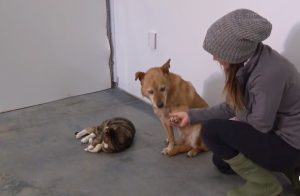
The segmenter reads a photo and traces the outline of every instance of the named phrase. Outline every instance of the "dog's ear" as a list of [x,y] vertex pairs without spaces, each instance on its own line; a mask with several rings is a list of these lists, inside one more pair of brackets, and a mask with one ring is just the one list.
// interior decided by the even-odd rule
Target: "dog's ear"
[[161,68],[164,74],[165,73],[169,73],[170,63],[171,59],[168,59],[166,63],[163,64]]
[[140,79],[138,80],[142,81],[145,75],[145,73],[143,72],[136,72],[135,75],[135,80]]

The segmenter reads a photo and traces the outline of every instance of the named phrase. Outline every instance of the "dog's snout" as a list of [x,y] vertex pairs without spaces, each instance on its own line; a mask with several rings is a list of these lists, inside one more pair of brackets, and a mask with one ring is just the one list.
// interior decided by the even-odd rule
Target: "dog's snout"
[[159,102],[157,105],[158,108],[160,108],[164,107],[164,103],[163,102]]

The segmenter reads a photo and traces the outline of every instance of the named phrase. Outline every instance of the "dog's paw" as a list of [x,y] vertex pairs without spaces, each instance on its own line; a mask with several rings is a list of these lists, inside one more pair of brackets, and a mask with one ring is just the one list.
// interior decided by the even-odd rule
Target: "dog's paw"
[[163,155],[168,155],[168,148],[167,147],[165,148],[161,151],[162,156]]
[[200,153],[206,152],[207,150],[208,149],[204,149],[200,147],[198,148],[194,148],[190,150],[187,154],[187,156],[191,158],[192,157],[194,157]]
[[173,116],[172,118],[171,116],[169,121],[171,126],[178,127],[180,127],[181,119],[177,117]]
[[187,156],[191,158],[196,156],[199,152],[197,150],[191,149],[193,150],[188,151]]
[[178,117],[174,116],[172,117],[170,117],[170,122],[174,124],[178,124],[180,121],[180,119]]
[[167,147],[166,147],[160,152],[164,155],[172,156],[172,152],[173,148],[171,145],[171,147],[169,146]]

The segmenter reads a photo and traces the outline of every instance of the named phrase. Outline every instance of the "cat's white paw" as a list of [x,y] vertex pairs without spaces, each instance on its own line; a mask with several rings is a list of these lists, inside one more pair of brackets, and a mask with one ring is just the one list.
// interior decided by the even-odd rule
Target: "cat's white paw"
[[88,142],[89,138],[85,137],[86,138],[81,139],[81,143],[84,144]]
[[103,146],[104,148],[108,148],[108,144],[103,142]]
[[91,145],[88,146],[88,147],[83,150],[85,151],[89,151],[93,149],[95,147]]
[[93,147],[90,149],[85,150],[92,153],[97,153],[101,151],[102,149],[102,145],[101,144],[97,144],[94,148],[92,145],[88,145]]
[[81,130],[83,131],[77,132],[75,134],[76,139],[78,139],[82,137],[87,134],[88,134],[87,130],[85,129]]
[[81,143],[85,143],[89,142],[89,140],[94,138],[95,137],[97,136],[93,133],[92,133],[88,135],[82,139],[81,138]]

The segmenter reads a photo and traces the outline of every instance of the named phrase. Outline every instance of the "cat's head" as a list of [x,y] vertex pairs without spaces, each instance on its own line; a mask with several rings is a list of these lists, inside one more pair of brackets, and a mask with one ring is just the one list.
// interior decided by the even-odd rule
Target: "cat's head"
[[114,152],[118,150],[121,144],[122,145],[125,141],[124,135],[121,132],[122,127],[121,125],[111,124],[107,124],[104,128],[102,138],[103,136],[103,151],[110,152]]

